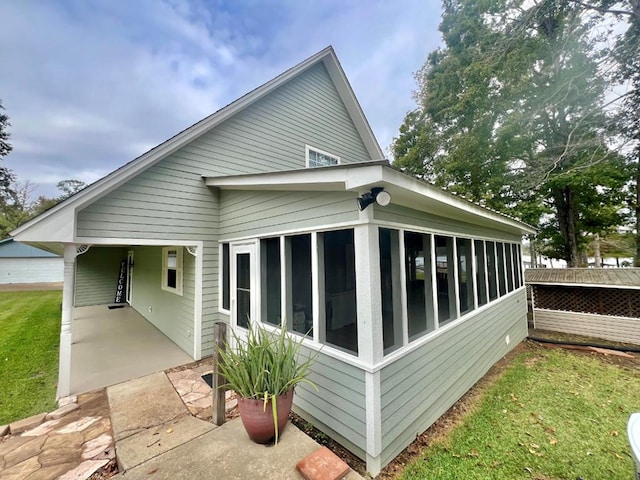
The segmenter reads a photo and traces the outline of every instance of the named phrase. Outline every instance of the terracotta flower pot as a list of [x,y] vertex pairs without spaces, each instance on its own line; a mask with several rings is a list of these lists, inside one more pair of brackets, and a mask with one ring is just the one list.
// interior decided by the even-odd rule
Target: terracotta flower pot
[[[272,410],[272,404],[270,399],[264,409],[264,400],[249,399],[238,397],[238,408],[241,419],[246,430],[249,436],[254,442],[262,444],[270,443],[275,437],[275,428]],[[276,401],[278,424],[278,435],[281,435],[288,421],[292,405],[294,391],[290,391],[277,397]]]

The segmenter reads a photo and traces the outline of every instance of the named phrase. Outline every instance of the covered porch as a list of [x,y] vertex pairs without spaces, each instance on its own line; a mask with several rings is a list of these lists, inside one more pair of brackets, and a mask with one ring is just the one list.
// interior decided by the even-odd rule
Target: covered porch
[[77,307],[73,309],[73,336],[71,348],[71,363],[70,394],[76,394],[108,386],[194,361],[191,357],[130,306],[110,310],[105,304],[97,306]]

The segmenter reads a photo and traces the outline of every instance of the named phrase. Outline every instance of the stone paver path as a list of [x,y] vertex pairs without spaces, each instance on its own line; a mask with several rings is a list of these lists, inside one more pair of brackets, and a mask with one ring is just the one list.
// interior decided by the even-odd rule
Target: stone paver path
[[[212,373],[212,369],[211,365],[203,364],[192,368],[187,368],[167,373],[168,377],[190,413],[198,418],[206,420],[211,420],[212,416],[212,389],[201,377],[206,374]],[[225,409],[227,418],[235,418],[237,415],[237,402],[235,393],[227,390],[226,395]]]
[[[146,407],[133,419],[128,417],[125,425],[119,425],[118,435],[113,434],[112,415],[117,423],[120,418],[118,411],[114,413],[110,407],[106,388],[59,400],[59,409],[50,413],[44,413],[0,427],[0,480],[84,480],[116,458],[115,436],[119,442],[118,462],[124,471],[128,465],[134,466],[142,461],[171,449],[195,436],[201,435],[216,426],[199,422],[194,417],[211,422],[212,413],[212,390],[201,376],[212,372],[211,364],[197,364],[186,366],[181,370],[168,372],[163,382],[174,387],[183,403],[155,405],[155,400],[160,401],[163,397],[154,393],[165,374],[161,372],[147,378],[159,377],[149,385],[144,384],[144,379],[109,387],[113,396],[123,388],[129,396],[135,393],[136,385],[142,389],[136,402]],[[226,410],[228,419],[237,417],[237,402],[234,392],[226,392]],[[145,456],[138,458],[140,449],[135,442],[145,442]],[[158,419],[161,415],[169,416],[166,420]],[[124,405],[124,413],[129,409]]]
[[68,401],[62,401],[59,409],[47,415],[39,415],[10,424],[10,434],[0,439],[0,477],[4,480],[85,480],[115,457],[115,451],[106,393],[104,389],[77,396]]

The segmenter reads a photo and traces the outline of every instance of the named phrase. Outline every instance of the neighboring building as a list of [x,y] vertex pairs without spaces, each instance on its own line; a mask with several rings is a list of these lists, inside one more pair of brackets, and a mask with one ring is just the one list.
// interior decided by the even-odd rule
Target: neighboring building
[[310,333],[304,347],[317,353],[311,378],[319,387],[319,392],[300,384],[293,409],[365,460],[370,473],[377,473],[464,394],[494,363],[527,336],[526,299],[522,270],[521,237],[534,229],[513,219],[484,209],[389,167],[332,49],[327,48],[90,186],[13,232],[16,239],[64,252],[66,269],[62,321],[59,395],[68,394],[72,306],[110,304],[120,263],[128,258],[130,284],[125,295],[129,304],[196,360],[213,353],[213,323],[226,321],[241,335],[250,318],[273,328],[284,326],[294,334]]
[[0,241],[0,284],[56,283],[61,283],[63,279],[63,260],[61,256],[47,251],[14,241],[11,237]]
[[566,268],[564,269],[527,269],[525,273],[526,284],[532,289],[533,311],[534,328],[607,339],[620,342],[640,344],[640,268]]

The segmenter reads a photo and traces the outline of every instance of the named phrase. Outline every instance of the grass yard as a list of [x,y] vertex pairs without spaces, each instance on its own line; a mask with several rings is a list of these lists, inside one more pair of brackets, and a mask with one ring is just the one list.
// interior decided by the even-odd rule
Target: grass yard
[[435,440],[418,459],[410,463],[398,478],[405,479],[525,479],[529,480],[574,479],[633,479],[633,467],[626,430],[629,413],[640,410],[640,362],[571,351],[544,348],[530,343],[509,365],[502,376],[484,392],[471,412],[449,433]]
[[55,399],[57,378],[60,323],[61,291],[29,291],[27,292],[0,292],[0,425],[4,424],[42,412],[50,411],[56,407]]

